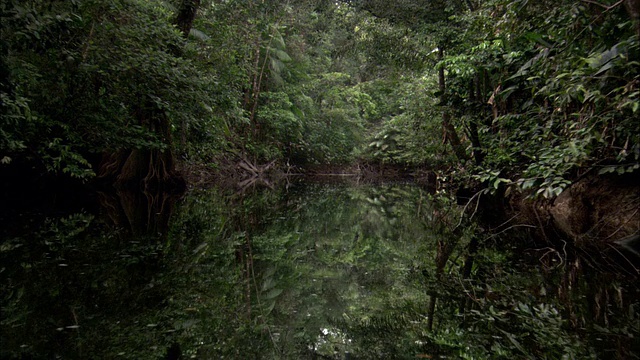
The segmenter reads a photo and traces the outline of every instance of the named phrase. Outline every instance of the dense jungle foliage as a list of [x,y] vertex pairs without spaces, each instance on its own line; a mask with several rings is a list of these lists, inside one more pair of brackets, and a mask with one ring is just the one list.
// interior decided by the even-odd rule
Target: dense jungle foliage
[[143,181],[147,184],[163,183],[176,175],[175,164],[199,164],[214,168],[243,160],[252,164],[299,165],[365,163],[447,168],[445,175],[484,183],[492,190],[504,185],[549,197],[557,196],[571,181],[586,173],[635,172],[640,157],[639,46],[639,0],[564,1],[492,0],[441,1],[407,0],[392,2],[374,0],[316,1],[122,0],[2,1],[0,161],[4,173],[78,178],[85,181],[96,177],[122,183]]
[[[281,359],[308,358],[528,358],[637,358],[640,308],[637,180],[640,175],[640,0],[0,0],[0,296],[2,312],[0,358],[256,358]],[[337,171],[424,174],[428,184],[371,184],[359,177],[346,186],[299,183],[293,175],[273,186],[272,177],[285,173]],[[507,221],[505,196],[515,200],[570,197],[564,202],[534,201]],[[185,183],[201,177],[220,181],[227,175],[235,188],[194,188],[184,193]],[[590,188],[570,185],[594,178]]]

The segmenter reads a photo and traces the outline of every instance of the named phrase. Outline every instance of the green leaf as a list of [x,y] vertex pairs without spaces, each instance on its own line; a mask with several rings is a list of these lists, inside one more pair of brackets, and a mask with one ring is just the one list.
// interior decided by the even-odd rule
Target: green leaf
[[506,335],[506,336],[513,345],[521,352],[526,356],[529,358],[531,358],[529,355],[522,346],[517,340],[514,335],[505,331],[501,329],[497,329],[499,330]]
[[613,67],[613,63],[611,62],[609,62],[605,64],[593,75],[597,76],[607,71],[608,70]]
[[266,307],[266,311],[264,315],[268,315],[272,312],[275,307],[276,301],[274,300],[275,301],[270,301]]
[[195,29],[192,28],[189,33],[189,35],[201,40],[205,41],[210,39],[210,37],[203,32],[199,30]]
[[265,295],[265,299],[270,300],[268,299],[273,299],[280,295],[283,291],[283,289],[275,288],[271,290]]
[[263,283],[262,288],[263,291],[266,291],[271,289],[275,287],[276,283],[273,279],[272,277],[268,277]]
[[616,171],[616,166],[606,166],[599,170],[598,174],[602,175],[603,174],[611,173]]
[[544,38],[541,34],[537,33],[530,32],[524,35],[524,37],[529,40],[531,40],[535,42],[548,48],[551,48],[553,45],[546,40]]
[[279,49],[278,48],[275,52],[275,54],[279,60],[283,61],[284,62],[290,61],[292,60],[290,56],[284,51]]

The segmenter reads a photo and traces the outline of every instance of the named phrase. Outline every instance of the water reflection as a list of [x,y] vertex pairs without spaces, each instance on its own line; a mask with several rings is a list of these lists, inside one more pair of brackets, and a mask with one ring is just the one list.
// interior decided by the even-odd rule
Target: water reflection
[[129,189],[119,189],[112,192],[98,192],[98,201],[106,219],[112,227],[129,230],[133,236],[153,235],[160,235],[166,238],[169,228],[169,220],[173,212],[173,208],[176,201],[181,195],[158,190],[154,192],[146,191],[140,191]]
[[251,193],[233,194],[213,189],[192,192],[180,200],[170,195],[123,193],[99,195],[103,210],[96,214],[83,213],[50,219],[20,236],[3,240],[0,255],[2,262],[2,358],[126,358],[135,359],[182,358],[292,359],[449,358],[540,358],[583,357],[634,358],[640,351],[632,336],[640,336],[638,312],[640,305],[637,274],[600,268],[584,256],[531,245],[524,234],[504,233],[501,237],[489,236],[461,218],[458,207],[451,201],[412,185],[365,185],[295,184],[287,189],[259,189]]

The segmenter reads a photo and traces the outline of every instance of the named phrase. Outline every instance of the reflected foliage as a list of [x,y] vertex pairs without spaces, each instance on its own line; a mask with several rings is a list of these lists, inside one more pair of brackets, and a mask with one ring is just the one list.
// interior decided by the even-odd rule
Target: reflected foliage
[[458,208],[449,200],[419,187],[401,184],[369,185],[292,184],[288,187],[242,194],[216,189],[193,191],[180,200],[160,194],[116,194],[102,197],[103,211],[95,213],[84,212],[45,220],[5,234],[0,251],[2,266],[2,358],[102,358],[161,359],[180,352],[184,358],[341,359],[348,353],[352,359],[389,358],[634,358],[640,350],[633,339],[640,335],[638,312],[640,301],[637,274],[618,272],[598,265],[596,258],[572,250],[536,249],[525,234],[503,233],[504,237],[485,236],[482,229],[461,218]]

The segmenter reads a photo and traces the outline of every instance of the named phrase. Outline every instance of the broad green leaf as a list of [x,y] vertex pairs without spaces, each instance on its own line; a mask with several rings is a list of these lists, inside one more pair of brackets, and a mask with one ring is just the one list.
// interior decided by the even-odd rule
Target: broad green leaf
[[271,290],[263,297],[266,299],[273,299],[280,295],[283,291],[283,289],[275,288]]

